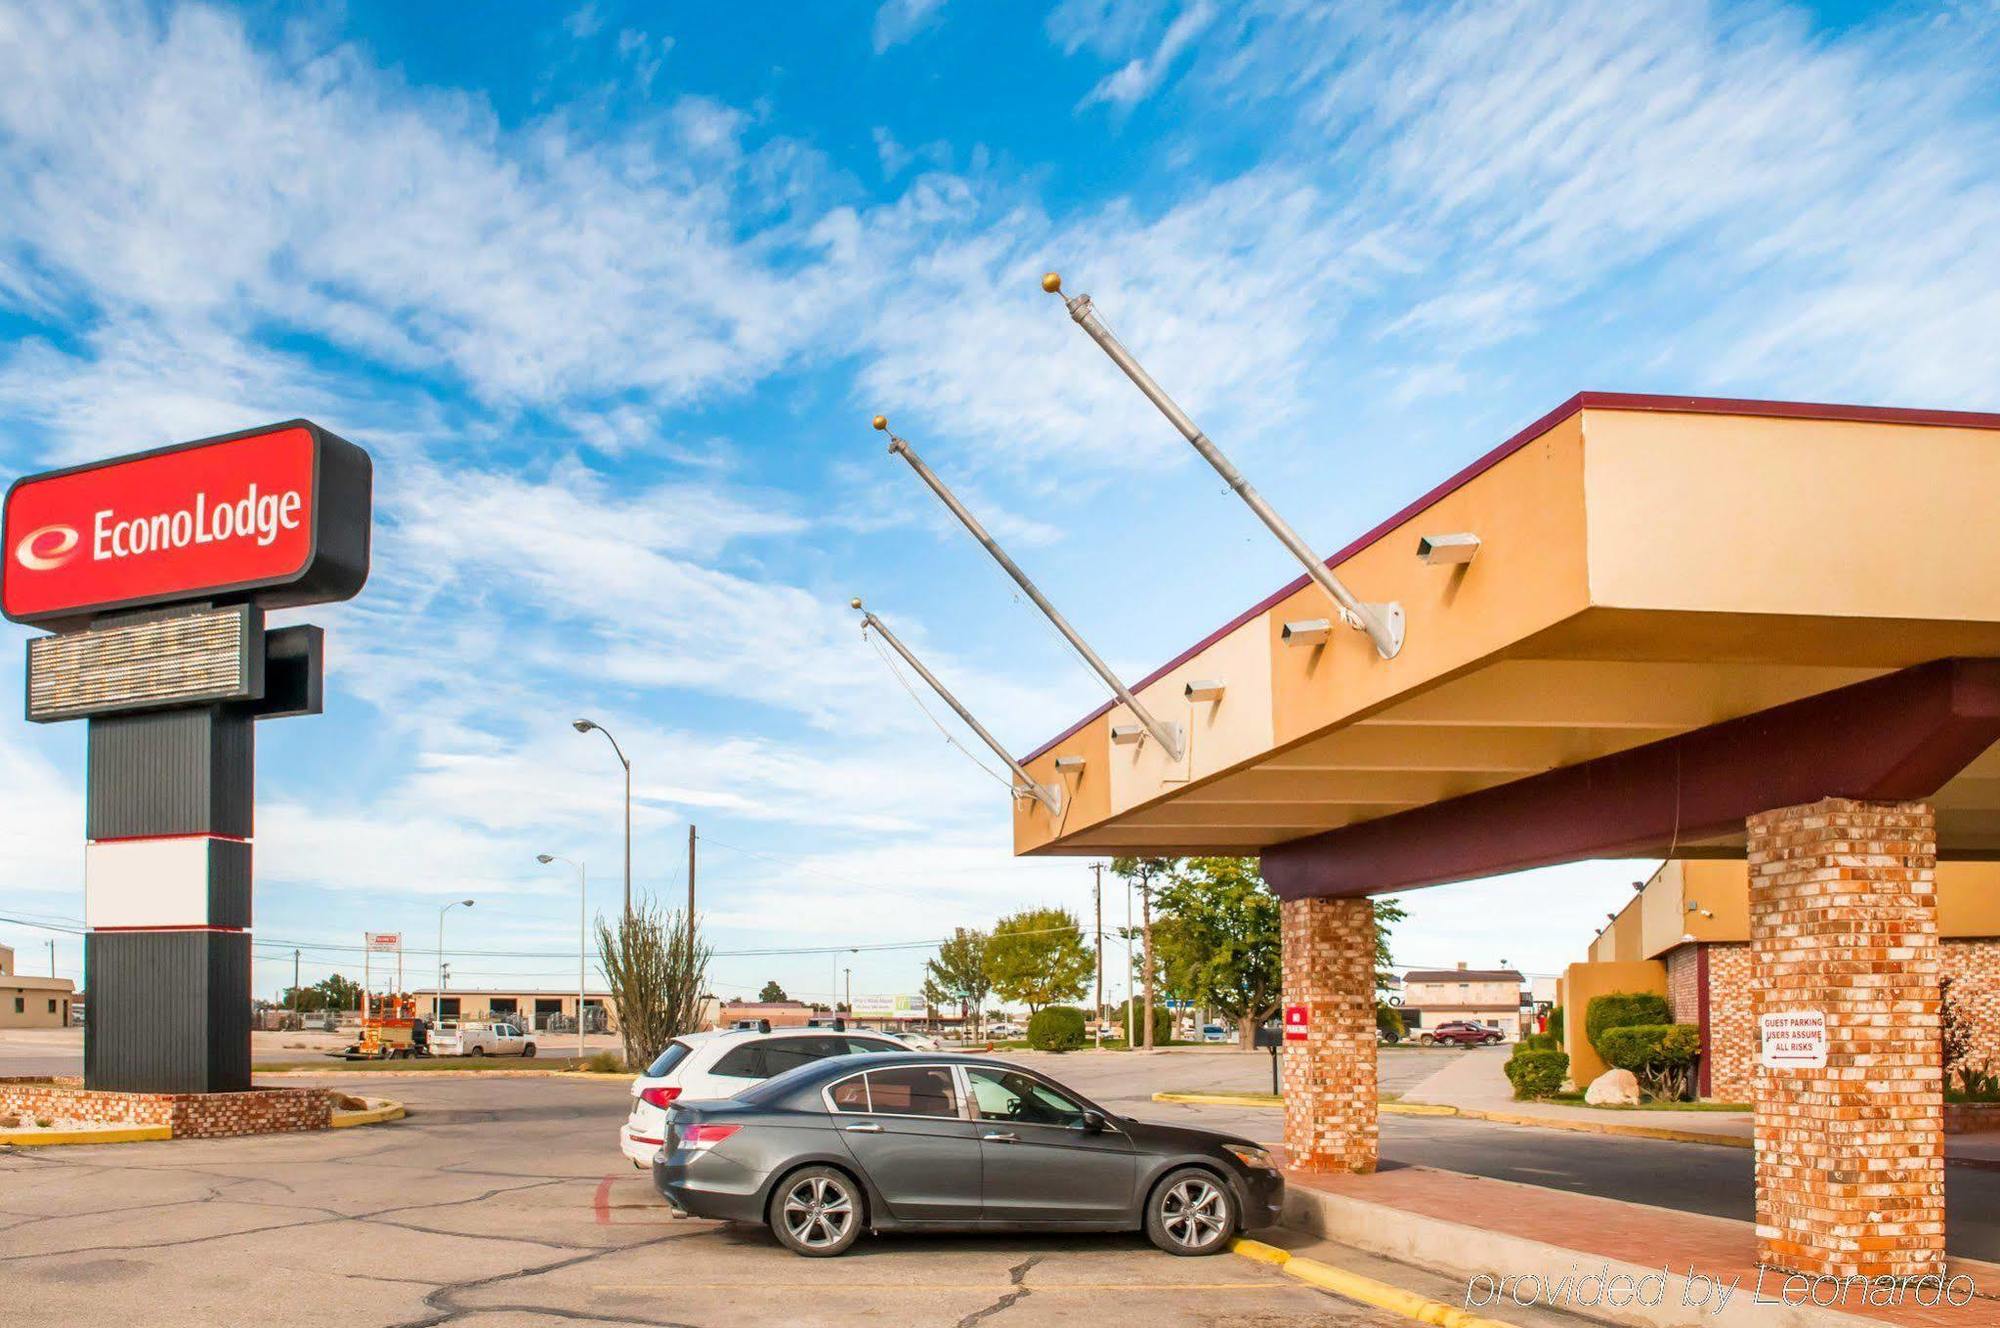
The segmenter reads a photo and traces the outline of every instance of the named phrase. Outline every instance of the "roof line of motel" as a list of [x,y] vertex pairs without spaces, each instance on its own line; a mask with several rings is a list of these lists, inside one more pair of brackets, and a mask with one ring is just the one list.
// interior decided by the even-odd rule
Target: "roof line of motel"
[[[1717,414],[1872,423],[1891,423],[2000,430],[2000,413],[1868,406],[1843,404],[1589,391],[1582,390],[1323,560],[1333,568],[1580,411],[1589,408],[1668,413]],[[1131,685],[1134,693],[1157,681],[1227,635],[1266,612],[1310,583],[1303,573]],[[1113,709],[1116,702],[1109,699],[1019,760],[1024,763],[1037,759]]]

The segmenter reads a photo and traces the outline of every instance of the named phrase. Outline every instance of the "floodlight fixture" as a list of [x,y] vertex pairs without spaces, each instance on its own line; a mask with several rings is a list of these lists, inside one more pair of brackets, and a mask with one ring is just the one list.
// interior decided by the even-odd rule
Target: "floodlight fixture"
[[1190,701],[1220,701],[1226,689],[1225,681],[1220,680],[1191,680],[1184,687],[1185,697]]
[[1079,755],[1066,755],[1057,757],[1054,762],[1054,767],[1059,771],[1080,770],[1086,766],[1086,758]]
[[1146,734],[1144,727],[1136,723],[1126,725],[1113,725],[1110,729],[1110,739],[1114,744],[1128,745],[1140,742]]
[[1465,565],[1473,561],[1481,546],[1480,538],[1470,531],[1419,537],[1418,557],[1428,565]]
[[1285,623],[1281,630],[1281,641],[1290,646],[1317,646],[1327,641],[1331,633],[1331,619],[1320,618]]

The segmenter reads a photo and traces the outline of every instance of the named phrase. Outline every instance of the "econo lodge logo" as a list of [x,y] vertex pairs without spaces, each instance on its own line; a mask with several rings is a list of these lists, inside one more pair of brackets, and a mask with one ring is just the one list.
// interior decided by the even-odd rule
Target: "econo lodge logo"
[[73,557],[79,543],[79,534],[74,528],[64,525],[48,525],[30,532],[19,541],[14,550],[14,557],[21,566],[31,571],[46,571],[61,567]]
[[[93,515],[89,548],[92,561],[102,562],[234,541],[248,541],[267,549],[284,532],[299,529],[304,499],[301,492],[261,493],[252,482],[240,498],[209,505],[207,495],[198,493],[187,507],[124,518],[114,509],[100,509]],[[76,554],[81,537],[73,527],[52,523],[23,536],[14,550],[16,560],[28,570],[47,571],[62,567]]]

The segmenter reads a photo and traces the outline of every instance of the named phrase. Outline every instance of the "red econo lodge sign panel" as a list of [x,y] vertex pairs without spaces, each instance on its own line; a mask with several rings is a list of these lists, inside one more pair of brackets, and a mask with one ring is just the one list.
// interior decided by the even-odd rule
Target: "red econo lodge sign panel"
[[366,452],[302,419],[20,479],[7,491],[1,540],[0,601],[9,620],[54,627],[81,625],[100,612],[181,601],[251,601],[271,607],[346,599],[359,591],[367,576],[372,473]]

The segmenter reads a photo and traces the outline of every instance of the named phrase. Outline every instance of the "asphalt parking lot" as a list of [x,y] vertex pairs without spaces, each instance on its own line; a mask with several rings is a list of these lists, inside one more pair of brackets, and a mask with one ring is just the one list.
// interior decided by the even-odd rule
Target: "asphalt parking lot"
[[[616,1081],[368,1075],[365,1083],[404,1099],[414,1115],[397,1124],[311,1135],[0,1152],[0,1270],[9,1321],[47,1325],[493,1325],[565,1321],[659,1325],[1013,1324],[1174,1325],[1392,1325],[1407,1321],[1333,1297],[1244,1258],[1178,1259],[1156,1252],[1138,1236],[1026,1237],[933,1236],[872,1238],[845,1259],[808,1262],[781,1250],[764,1230],[669,1218],[646,1179],[615,1153],[615,1127],[625,1111],[626,1087]],[[1070,1057],[1065,1076],[1084,1087],[1083,1057]]]

